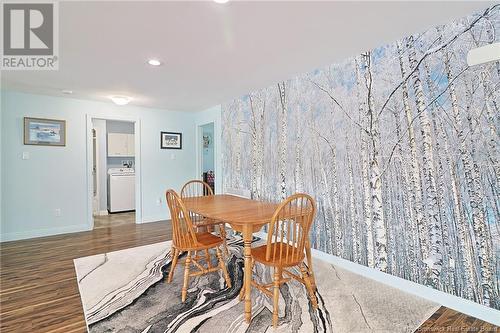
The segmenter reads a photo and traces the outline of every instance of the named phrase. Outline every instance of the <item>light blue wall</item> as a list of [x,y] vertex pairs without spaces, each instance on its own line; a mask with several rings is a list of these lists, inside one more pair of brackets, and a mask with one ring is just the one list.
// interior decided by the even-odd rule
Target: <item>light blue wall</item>
[[[97,118],[101,115],[121,117],[135,117],[140,120],[141,132],[142,193],[143,221],[153,221],[169,218],[164,201],[164,191],[168,188],[180,189],[183,184],[196,176],[195,125],[196,113],[179,112],[130,106],[122,107],[107,103],[20,93],[7,91],[2,91],[1,111],[2,151],[2,204],[1,239],[6,240],[27,238],[89,229],[87,217],[87,133],[87,113]],[[23,116],[60,119],[66,119],[67,133],[66,147],[23,146]],[[174,151],[160,149],[160,131],[183,132],[183,149]],[[22,152],[30,152],[30,159],[22,160]],[[62,215],[57,218],[54,213],[55,208],[61,209]],[[158,198],[162,199],[161,204],[157,205]]]
[[[206,172],[211,171],[215,172],[214,167],[215,169],[214,160],[214,125],[215,124],[212,123],[202,126],[203,132],[203,136],[209,136],[210,140],[209,144],[207,148],[203,147],[203,152],[202,156],[203,164],[203,172]],[[203,143],[203,138],[202,141]]]

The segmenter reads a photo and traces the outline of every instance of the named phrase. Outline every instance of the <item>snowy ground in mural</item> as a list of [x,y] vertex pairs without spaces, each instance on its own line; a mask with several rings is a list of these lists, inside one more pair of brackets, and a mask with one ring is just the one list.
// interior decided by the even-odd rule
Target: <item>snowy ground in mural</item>
[[[243,303],[237,298],[242,285],[243,265],[241,239],[234,238],[229,242],[230,256],[226,259],[233,284],[232,288],[227,289],[219,272],[191,279],[186,303],[180,303],[183,270],[178,268],[170,285],[164,281],[170,266],[170,242],[166,242],[98,255],[75,260],[78,282],[89,332],[136,332],[141,333],[168,332],[262,332],[272,329],[272,301],[258,291],[252,290],[253,319],[250,325],[244,323]],[[279,332],[412,332],[440,307],[433,303],[333,266],[323,261],[315,260],[314,267],[318,288],[319,309],[315,310],[310,306],[305,288],[295,281],[286,284],[281,287]],[[256,265],[253,278],[271,279],[270,271],[262,266]]]

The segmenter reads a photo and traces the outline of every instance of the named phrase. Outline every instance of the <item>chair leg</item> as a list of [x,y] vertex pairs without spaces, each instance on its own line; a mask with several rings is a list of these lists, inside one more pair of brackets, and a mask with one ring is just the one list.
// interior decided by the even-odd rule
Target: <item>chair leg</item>
[[281,277],[281,268],[277,267],[275,267],[274,276],[274,284],[273,305],[273,321],[272,319],[273,324],[273,328],[277,328],[278,321],[279,307],[278,309],[279,303],[279,289]]
[[216,253],[219,263],[220,268],[222,271],[228,288],[231,288],[232,284],[227,270],[226,265],[222,257],[219,247],[216,247]]
[[317,298],[316,297],[314,292],[314,288],[311,281],[311,277],[309,276],[308,271],[305,267],[306,266],[302,263],[300,266],[301,274],[302,272],[302,277],[305,283],[306,288],[308,292],[310,300],[312,304],[314,309],[318,308]]
[[243,285],[240,291],[239,296],[239,300],[242,301],[243,301],[245,294],[245,289],[244,285]]
[[314,275],[313,270],[312,261],[311,248],[310,243],[308,238],[307,237],[305,248],[307,261],[308,271],[309,275],[313,290],[316,291],[316,284]]
[[173,255],[170,269],[167,280],[167,283],[171,283],[173,276],[178,260],[179,250],[178,250],[174,248],[173,251]]
[[187,294],[187,289],[189,281],[189,275],[191,260],[191,251],[188,251],[185,264],[184,277],[184,281],[182,289],[182,302],[185,302]]
[[223,245],[224,255],[226,256],[230,255],[229,254],[227,246],[227,236],[225,226],[225,224],[219,224],[219,231],[220,235],[223,240]]
[[205,253],[206,261],[208,269],[211,269],[212,267],[211,259],[210,256],[208,248],[207,250],[206,248]]

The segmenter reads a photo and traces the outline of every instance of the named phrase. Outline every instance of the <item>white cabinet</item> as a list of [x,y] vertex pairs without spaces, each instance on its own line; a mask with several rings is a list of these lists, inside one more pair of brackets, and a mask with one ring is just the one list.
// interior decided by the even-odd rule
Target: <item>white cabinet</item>
[[116,133],[108,133],[107,144],[107,152],[109,157],[131,156],[135,156],[135,143],[134,134]]

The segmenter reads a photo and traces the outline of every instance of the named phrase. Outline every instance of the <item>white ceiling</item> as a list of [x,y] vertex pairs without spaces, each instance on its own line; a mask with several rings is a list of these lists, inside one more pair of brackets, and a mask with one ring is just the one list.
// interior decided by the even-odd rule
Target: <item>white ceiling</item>
[[[492,2],[309,2],[277,2],[235,1],[222,5],[210,1],[200,2],[140,2],[64,2],[60,3],[60,62],[58,71],[2,71],[2,87],[29,92],[60,96],[62,89],[74,90],[72,97],[76,98],[108,101],[107,95],[124,94],[135,98],[131,104],[172,110],[201,110],[232,99],[252,90],[337,61],[384,44],[487,7]],[[152,57],[161,59],[164,63],[160,68],[154,68],[146,64],[146,60]]]

